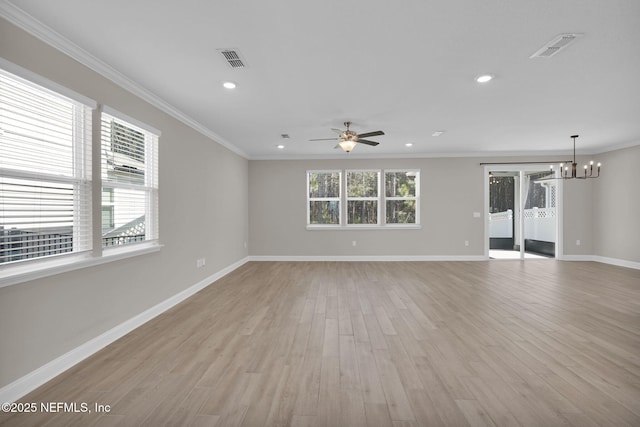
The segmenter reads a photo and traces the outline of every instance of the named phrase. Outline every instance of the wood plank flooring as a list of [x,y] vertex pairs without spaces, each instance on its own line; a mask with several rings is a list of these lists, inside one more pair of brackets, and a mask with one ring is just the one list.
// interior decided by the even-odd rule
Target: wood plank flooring
[[640,271],[595,263],[531,260],[474,262],[250,262],[169,311],[164,313],[23,398],[22,402],[70,402],[110,405],[110,413],[42,413],[0,416],[0,424],[11,426],[178,426],[577,426],[640,426]]

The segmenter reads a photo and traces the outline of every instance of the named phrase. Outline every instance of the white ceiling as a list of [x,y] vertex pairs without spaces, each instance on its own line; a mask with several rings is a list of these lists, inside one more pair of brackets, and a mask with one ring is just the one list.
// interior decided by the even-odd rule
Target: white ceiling
[[[378,157],[570,152],[572,134],[580,134],[577,152],[591,153],[640,143],[640,0],[470,0],[448,1],[325,0],[313,2],[296,0],[159,0],[120,0],[98,1],[74,0],[10,0],[14,5],[143,87],[234,146],[248,158]],[[370,139],[381,142],[378,147],[358,145],[350,155],[334,148],[334,141],[308,142],[312,138],[328,138],[335,135],[329,128],[341,128],[345,119],[353,122],[352,129],[359,133],[381,129],[387,135]],[[559,33],[583,33],[576,42],[552,58],[528,58]],[[249,65],[244,69],[230,69],[218,48],[236,48]],[[477,84],[473,78],[487,72],[497,77],[486,85]],[[222,81],[233,80],[239,85],[233,92],[222,87]],[[447,130],[441,137],[430,136],[436,130]],[[283,142],[284,151],[275,147]]]

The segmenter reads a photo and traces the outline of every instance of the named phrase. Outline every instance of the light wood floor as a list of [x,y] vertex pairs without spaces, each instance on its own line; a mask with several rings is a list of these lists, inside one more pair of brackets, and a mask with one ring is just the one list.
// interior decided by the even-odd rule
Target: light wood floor
[[112,406],[110,414],[34,414],[0,418],[6,425],[88,425],[317,426],[640,426],[640,271],[595,263],[533,260],[526,261],[349,263],[345,262],[249,263],[23,398],[23,402],[95,402]]

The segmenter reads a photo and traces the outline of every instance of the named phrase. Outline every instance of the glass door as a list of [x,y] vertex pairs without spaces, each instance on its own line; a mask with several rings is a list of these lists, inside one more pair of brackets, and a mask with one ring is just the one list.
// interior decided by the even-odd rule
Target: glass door
[[554,173],[548,169],[541,171],[526,171],[523,176],[524,182],[523,188],[526,193],[523,198],[522,223],[523,230],[522,237],[525,257],[549,257],[554,258],[556,253],[557,185],[558,181],[554,179]]
[[539,165],[514,165],[513,167],[505,168],[492,167],[487,169],[486,204],[488,209],[487,230],[488,241],[486,245],[488,255],[490,259],[554,258],[557,252],[558,219],[557,210],[558,200],[558,184],[553,171],[543,168]]

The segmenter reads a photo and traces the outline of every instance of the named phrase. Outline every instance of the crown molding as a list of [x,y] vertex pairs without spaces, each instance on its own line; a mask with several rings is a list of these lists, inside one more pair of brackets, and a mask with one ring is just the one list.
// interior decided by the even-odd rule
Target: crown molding
[[640,146],[640,140],[635,141],[630,141],[622,143],[613,144],[602,147],[590,154],[603,154],[615,151],[633,147]]
[[244,151],[184,113],[169,103],[126,76],[111,66],[80,47],[10,2],[6,0],[0,0],[0,16],[35,37],[111,81],[131,93],[171,116],[217,143],[244,158],[249,159],[248,155]]

